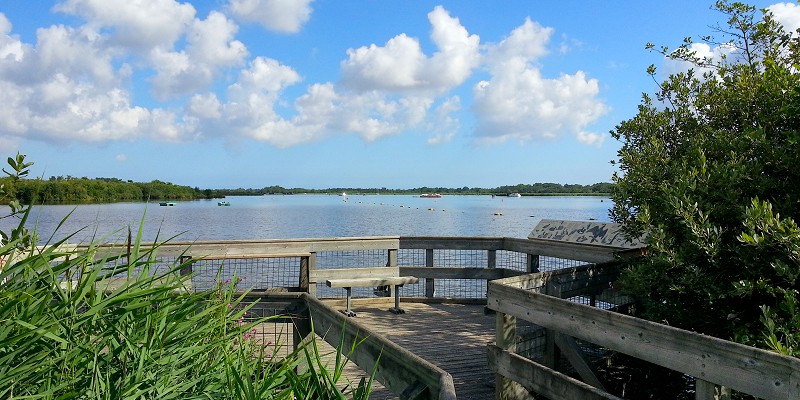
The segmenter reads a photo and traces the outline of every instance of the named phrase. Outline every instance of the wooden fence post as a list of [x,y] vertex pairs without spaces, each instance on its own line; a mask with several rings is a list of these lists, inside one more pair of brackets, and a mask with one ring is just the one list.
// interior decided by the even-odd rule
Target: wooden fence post
[[[308,259],[305,279],[307,283],[306,285],[309,295],[316,297],[317,293],[317,282],[311,283],[311,276],[315,274],[317,262],[316,257],[316,252],[310,252]],[[304,279],[302,275],[302,266],[301,268],[301,275],[300,280]]]
[[[497,347],[512,352],[516,352],[516,331],[517,317],[500,312],[496,312],[496,332],[495,343]],[[529,399],[530,397],[527,390],[521,385],[514,381],[499,374],[495,374],[496,383],[495,396],[496,400],[506,400]]]
[[[429,298],[435,297],[435,280],[432,278],[425,278],[425,296]],[[434,249],[426,249],[426,262],[425,267],[434,267]]]
[[299,281],[298,283],[300,291],[309,292],[309,283],[310,279],[309,264],[310,255],[308,256],[300,256],[300,262]]
[[[545,351],[543,360],[543,364],[549,368],[556,370],[558,369],[559,360],[561,356],[560,351],[555,342],[557,333],[551,329],[545,329]],[[548,278],[543,289],[545,295],[561,298],[561,286],[557,279],[559,278]]]
[[731,392],[730,388],[719,386],[707,381],[697,378],[696,379],[696,393],[695,400],[731,400]]
[[[302,299],[303,305],[300,310],[294,318],[292,318],[292,350],[297,351],[302,346],[312,333],[312,326],[311,315],[307,299]],[[296,372],[302,372],[301,365],[298,365],[295,369]],[[312,252],[312,258],[315,253]]]
[[398,249],[388,249],[388,254],[386,267],[396,267],[397,265]]
[[539,267],[540,269],[540,256],[536,254],[526,254],[526,273],[536,273],[540,272]]
[[190,256],[184,256],[186,255],[179,257],[179,261],[182,266],[179,273],[182,276],[184,276],[192,274],[194,261],[192,261],[192,257]]
[[[387,260],[386,267],[397,267],[398,253],[398,249],[388,249],[388,255]],[[394,285],[389,285],[389,292],[390,298],[394,298],[396,295],[397,287]]]

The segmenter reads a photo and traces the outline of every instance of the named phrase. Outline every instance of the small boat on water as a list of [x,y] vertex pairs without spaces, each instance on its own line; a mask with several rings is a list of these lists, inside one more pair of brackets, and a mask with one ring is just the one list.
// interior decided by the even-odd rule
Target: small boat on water
[[521,194],[519,193],[510,193],[509,192],[508,197],[521,197]]
[[440,198],[443,196],[440,194],[436,193],[428,194],[430,193],[426,193],[419,196],[422,198]]
[[218,201],[218,206],[230,206],[230,202],[226,201],[220,201],[219,203]]
[[177,204],[174,202],[160,202],[159,205],[162,206],[174,206]]

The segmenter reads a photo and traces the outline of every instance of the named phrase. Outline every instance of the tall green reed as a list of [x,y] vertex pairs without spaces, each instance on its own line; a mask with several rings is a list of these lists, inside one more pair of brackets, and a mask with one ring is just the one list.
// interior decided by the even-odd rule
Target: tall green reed
[[[186,277],[179,276],[180,264],[160,273],[151,273],[151,253],[146,252],[129,264],[121,264],[124,258],[94,260],[91,249],[84,252],[62,252],[56,244],[13,261],[0,272],[0,279],[8,278],[0,290],[0,397],[58,399],[83,398],[111,399],[140,398],[223,398],[250,399],[279,398],[367,398],[366,381],[348,391],[337,389],[344,361],[338,359],[332,370],[327,370],[313,339],[285,358],[275,359],[276,348],[249,339],[248,335],[256,325],[269,322],[268,317],[240,324],[251,305],[243,305],[241,295],[234,294],[232,287],[200,292],[185,291]],[[121,268],[126,277],[122,286],[112,289],[106,286]],[[62,281],[68,270],[81,271],[73,282]],[[302,363],[304,372],[297,372]]]
[[313,336],[286,357],[276,357],[278,344],[268,345],[249,339],[249,332],[260,324],[270,323],[270,318],[248,320],[244,317],[252,305],[243,304],[244,295],[235,293],[235,285],[222,285],[212,290],[193,292],[188,277],[178,274],[185,265],[175,261],[166,271],[155,269],[158,247],[141,246],[141,226],[126,255],[96,258],[98,246],[93,244],[79,251],[66,245],[67,238],[37,247],[32,246],[34,234],[23,230],[30,208],[13,209],[20,216],[20,226],[10,235],[4,234],[0,254],[0,398],[25,399],[367,399],[372,378],[340,390],[341,372],[346,361],[337,357],[333,370],[327,369]]

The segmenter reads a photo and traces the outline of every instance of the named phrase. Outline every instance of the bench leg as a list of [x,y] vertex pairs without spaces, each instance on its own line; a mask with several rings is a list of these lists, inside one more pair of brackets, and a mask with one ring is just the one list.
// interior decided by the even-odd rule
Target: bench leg
[[351,287],[345,287],[346,293],[346,310],[342,311],[343,314],[349,317],[355,317],[356,313],[351,310]]
[[405,312],[399,305],[399,287],[403,285],[395,285],[394,289],[395,295],[395,306],[388,311],[392,312],[394,314],[404,314]]

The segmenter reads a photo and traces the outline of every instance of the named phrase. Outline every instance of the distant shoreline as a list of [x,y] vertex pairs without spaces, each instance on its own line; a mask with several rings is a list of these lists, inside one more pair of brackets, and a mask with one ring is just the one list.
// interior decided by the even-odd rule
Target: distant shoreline
[[[125,203],[146,203],[158,205],[162,200],[151,200],[147,201],[141,200],[117,200],[119,201],[87,202],[39,202],[34,204],[34,206],[47,205],[83,205]],[[610,197],[610,193],[538,193],[536,194],[521,194],[522,197],[598,197],[606,198]],[[254,194],[230,195],[234,197],[285,196],[340,196],[342,193],[288,193],[286,194],[278,193],[272,194]],[[394,197],[406,196],[419,197],[420,193],[353,193],[346,196],[358,197],[363,196],[396,196]],[[212,201],[216,201],[220,198],[198,198],[196,199],[181,199],[173,200],[179,202]],[[441,197],[456,196],[492,196],[488,194],[445,194]],[[494,195],[498,198],[513,198],[506,195]],[[0,206],[7,205],[7,203],[0,203]]]
[[168,201],[181,201],[223,198],[227,196],[259,196],[269,194],[278,195],[317,194],[340,195],[344,193],[351,195],[365,194],[376,195],[420,195],[426,193],[436,193],[444,196],[455,195],[495,196],[500,197],[516,194],[523,196],[609,196],[614,187],[613,183],[603,182],[590,185],[547,183],[521,184],[486,188],[469,187],[453,188],[425,186],[405,189],[371,188],[330,188],[322,189],[288,188],[273,185],[257,189],[201,189],[197,187],[183,186],[156,180],[149,182],[135,182],[112,178],[96,178],[52,177],[48,180],[40,179],[29,179],[13,180],[9,178],[0,178],[0,184],[3,184],[11,195],[6,201],[16,200],[23,204],[101,204],[125,202]]
[[[611,193],[520,193],[522,197],[536,197],[559,196],[573,196],[596,197],[610,197]],[[347,193],[347,196],[356,196],[369,195],[373,196],[377,195],[396,196],[418,196],[424,194],[420,192],[421,193]],[[332,193],[269,193],[263,195],[341,195],[341,193],[330,192]],[[482,193],[441,193],[443,197],[450,196],[492,196],[492,194]],[[513,197],[506,194],[494,194],[495,197]],[[257,194],[249,195],[245,194],[240,195],[231,195],[234,196],[261,196]]]

